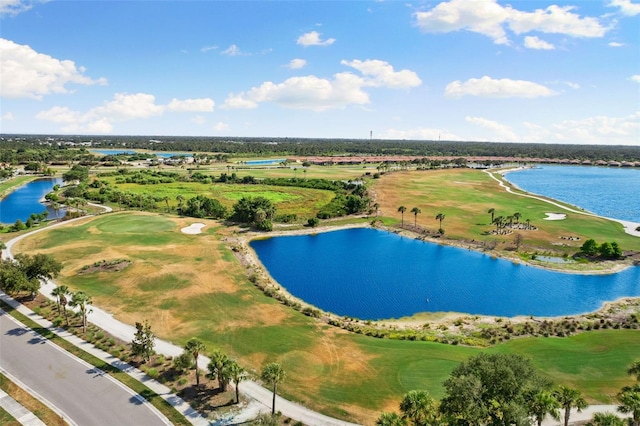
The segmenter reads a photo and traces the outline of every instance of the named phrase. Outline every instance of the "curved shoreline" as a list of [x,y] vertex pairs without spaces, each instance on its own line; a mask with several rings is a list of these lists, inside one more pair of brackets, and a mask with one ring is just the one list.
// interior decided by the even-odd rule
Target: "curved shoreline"
[[495,177],[492,172],[488,170],[484,170],[491,178],[495,180],[508,192],[512,194],[540,200],[561,208],[570,212],[603,219],[619,223],[623,226],[624,232],[633,236],[640,237],[640,231],[635,229],[640,228],[640,222],[635,222],[603,216],[581,209],[578,207],[572,208],[558,204],[561,203],[572,205],[563,201],[557,200],[558,202],[551,201],[551,198],[540,194],[532,193],[521,188],[506,178],[506,174],[528,169],[530,167],[517,167],[515,168],[511,168],[499,170],[496,173],[500,174],[510,185],[520,191],[526,192],[523,194],[512,191],[510,187],[506,185],[500,180]]
[[[233,250],[239,258],[243,265],[248,266],[263,279],[267,281],[268,286],[275,287],[285,298],[299,303],[303,306],[318,309],[326,318],[342,318],[338,314],[321,309],[290,293],[287,289],[273,277],[250,245],[251,241],[267,238],[306,235],[350,229],[367,227],[395,233],[407,238],[418,238],[416,234],[406,230],[396,232],[386,227],[375,228],[368,223],[361,223],[305,229],[272,231],[267,236],[263,233],[253,232],[234,237],[236,243],[241,246],[241,250]],[[494,321],[498,318],[507,318],[514,323],[523,322],[530,318],[526,315],[518,315],[510,317],[494,315],[484,315],[461,312],[443,311],[434,312],[428,311],[423,311],[407,317],[372,320],[371,322],[382,326],[395,325],[406,327],[421,325],[426,322],[439,323],[449,323],[463,317],[477,317],[481,319]],[[563,273],[569,273],[581,275],[614,274],[622,271],[632,266],[631,264],[616,263],[611,267],[605,270],[573,271],[527,262],[519,258],[513,258],[506,256],[500,256],[502,259],[537,268]],[[597,310],[575,314],[568,314],[549,317],[535,316],[536,319],[545,320],[558,320],[566,318],[580,318],[595,314],[603,313],[615,306],[626,304],[636,300],[640,300],[640,296],[622,296],[613,301],[603,301],[601,306]],[[477,249],[460,243],[456,244],[451,241],[420,238],[424,241],[435,244],[443,244],[459,248],[477,251]]]

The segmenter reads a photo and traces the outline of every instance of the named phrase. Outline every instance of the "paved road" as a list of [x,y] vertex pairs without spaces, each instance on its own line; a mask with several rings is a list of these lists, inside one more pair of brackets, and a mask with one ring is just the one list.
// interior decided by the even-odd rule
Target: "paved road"
[[0,366],[59,410],[70,423],[84,426],[121,425],[134,425],[138,426],[170,424],[167,419],[148,403],[143,403],[138,395],[117,381],[76,357],[64,351],[21,324],[0,309]]

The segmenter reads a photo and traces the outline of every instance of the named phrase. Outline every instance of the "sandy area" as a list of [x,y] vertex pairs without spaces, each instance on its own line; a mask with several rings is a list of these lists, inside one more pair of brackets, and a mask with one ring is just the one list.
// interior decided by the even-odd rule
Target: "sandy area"
[[547,217],[542,220],[562,220],[566,219],[567,214],[557,213],[545,213]]
[[199,234],[203,231],[202,230],[206,225],[202,223],[195,223],[181,229],[181,232],[185,234]]

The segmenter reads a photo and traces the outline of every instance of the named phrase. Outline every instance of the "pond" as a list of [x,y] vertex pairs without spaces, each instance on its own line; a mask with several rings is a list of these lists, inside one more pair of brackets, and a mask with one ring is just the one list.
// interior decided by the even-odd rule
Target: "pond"
[[[39,214],[46,210],[49,212],[49,219],[56,218],[56,213],[54,209],[43,204],[41,201],[46,194],[50,192],[56,184],[62,184],[62,179],[58,178],[46,178],[32,181],[16,189],[0,201],[0,223],[7,224],[13,224],[18,219],[24,222],[34,213]],[[58,217],[63,217],[65,213],[64,209],[57,212]]]
[[252,241],[251,246],[273,278],[293,295],[323,310],[344,316],[375,320],[405,317],[424,312],[455,312],[512,317],[520,315],[553,316],[571,315],[595,311],[606,301],[612,301],[625,296],[640,296],[640,267],[631,267],[619,273],[602,275],[584,275],[555,272],[492,257],[478,252],[411,239],[389,232],[368,228],[356,228],[312,235],[277,237]]
[[248,165],[277,165],[285,161],[285,159],[267,159],[263,160],[254,160],[246,161],[245,164]]

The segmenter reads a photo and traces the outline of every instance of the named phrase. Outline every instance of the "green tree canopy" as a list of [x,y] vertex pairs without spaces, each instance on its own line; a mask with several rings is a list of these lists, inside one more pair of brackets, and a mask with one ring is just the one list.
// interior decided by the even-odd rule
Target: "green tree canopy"
[[550,387],[548,383],[539,376],[528,359],[516,354],[487,354],[483,353],[464,362],[454,369],[450,376],[444,383],[445,395],[441,402],[441,413],[453,419],[463,419],[470,424],[490,424],[499,425],[524,424],[528,422],[528,413],[526,407],[526,397],[532,393]]

